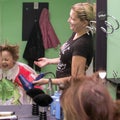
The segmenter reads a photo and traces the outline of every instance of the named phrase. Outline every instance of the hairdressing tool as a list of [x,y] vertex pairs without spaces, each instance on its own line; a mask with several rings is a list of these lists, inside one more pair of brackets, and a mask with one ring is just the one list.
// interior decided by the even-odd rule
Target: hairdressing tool
[[33,98],[34,102],[40,106],[40,120],[47,120],[47,114],[46,116],[47,109],[46,109],[49,105],[49,103],[50,105],[53,101],[52,97],[46,94],[40,94],[38,95]]
[[[26,94],[32,98],[32,99],[36,96],[40,94],[44,94],[44,91],[38,88],[33,88],[28,90],[27,89]],[[39,115],[39,108],[38,104],[37,104],[34,102],[33,101],[32,108],[32,115]]]

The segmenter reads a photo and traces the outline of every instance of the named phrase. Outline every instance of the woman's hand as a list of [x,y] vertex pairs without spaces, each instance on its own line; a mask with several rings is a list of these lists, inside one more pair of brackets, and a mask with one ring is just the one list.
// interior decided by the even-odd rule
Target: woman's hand
[[34,61],[34,64],[40,67],[43,67],[49,64],[57,64],[61,61],[60,60],[59,58],[51,58],[53,59],[45,58],[40,58],[36,61]]
[[48,83],[49,81],[49,79],[43,78],[39,79],[41,80],[32,81],[33,84],[36,85],[43,85]]
[[49,59],[47,58],[39,58],[38,61],[34,61],[34,64],[40,67],[43,67],[49,64]]

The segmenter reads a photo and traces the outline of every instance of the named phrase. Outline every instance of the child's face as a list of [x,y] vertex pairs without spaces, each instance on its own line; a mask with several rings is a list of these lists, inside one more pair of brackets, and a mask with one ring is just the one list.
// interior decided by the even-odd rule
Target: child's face
[[12,68],[14,66],[15,62],[10,52],[8,51],[2,51],[2,69],[4,70],[8,70]]

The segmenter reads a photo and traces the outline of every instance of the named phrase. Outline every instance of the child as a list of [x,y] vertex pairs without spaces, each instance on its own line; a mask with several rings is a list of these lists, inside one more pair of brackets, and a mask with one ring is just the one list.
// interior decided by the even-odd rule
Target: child
[[6,45],[2,45],[1,55],[2,55],[1,67],[0,76],[0,104],[8,104],[6,105],[15,104],[28,104],[32,102],[32,101],[29,96],[26,95],[26,92],[23,87],[18,77],[21,74],[28,80],[31,82],[35,79],[35,76],[37,76],[36,72],[30,67],[27,65],[23,63],[17,62],[19,58],[19,54],[18,56],[19,50],[19,46],[15,45],[11,45],[5,44]]

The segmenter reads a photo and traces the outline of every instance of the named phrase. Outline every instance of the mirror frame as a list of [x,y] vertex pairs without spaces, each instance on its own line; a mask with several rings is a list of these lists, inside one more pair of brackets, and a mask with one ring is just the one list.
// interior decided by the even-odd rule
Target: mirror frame
[[100,27],[104,27],[106,29],[105,21],[107,18],[105,17],[104,19],[100,19],[99,15],[102,11],[106,16],[107,14],[107,0],[97,0],[96,3],[96,23],[97,21],[96,28],[96,35],[95,50],[95,71],[101,70],[105,70],[106,72],[107,66],[107,34],[100,29]]

